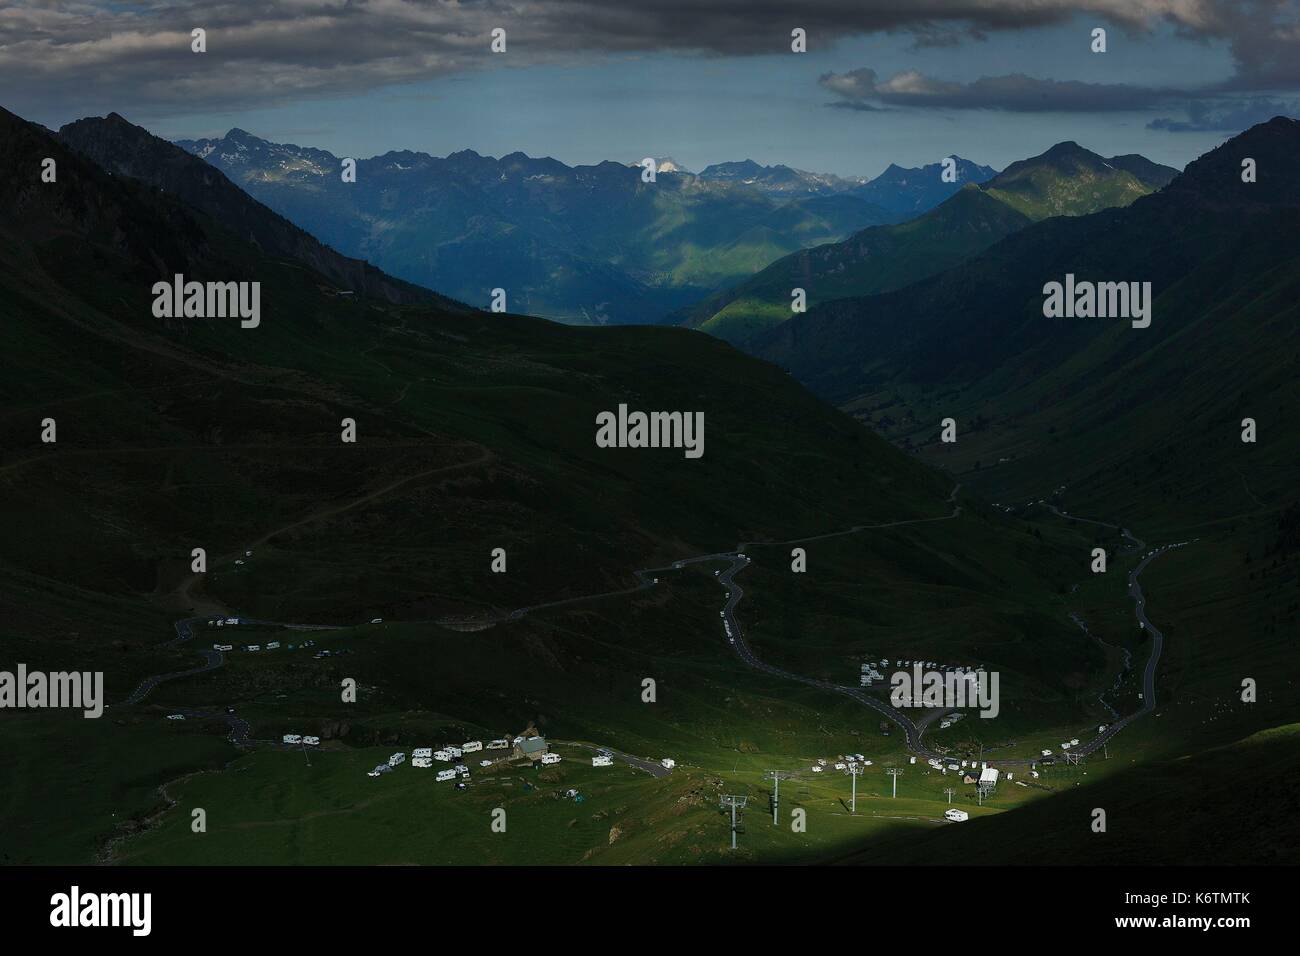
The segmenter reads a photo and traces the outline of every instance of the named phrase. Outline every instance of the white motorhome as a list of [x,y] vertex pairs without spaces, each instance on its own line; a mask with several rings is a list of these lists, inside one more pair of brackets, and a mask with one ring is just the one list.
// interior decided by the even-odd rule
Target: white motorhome
[[540,763],[548,765],[558,763],[561,759],[560,755],[552,753],[546,753],[540,759]]
[[394,767],[404,762],[406,759],[405,753],[399,753],[392,754],[388,760],[388,765]]
[[666,758],[666,757],[661,760],[661,765],[668,769],[673,769],[675,766],[675,760],[671,758]]
[[448,768],[448,769],[439,770],[436,775],[436,780],[439,782],[444,782],[456,779],[457,775],[456,770]]
[[274,642],[269,642],[266,646],[267,650],[273,649],[277,649],[281,647],[281,643],[277,641],[272,641]]
[[213,647],[214,650],[225,652],[226,651],[233,651],[233,645],[225,644],[214,644]]
[[510,745],[509,739],[501,739],[493,740],[486,744],[485,748],[486,750],[507,749]]
[[303,739],[301,735],[293,734],[284,734],[281,741],[285,744],[297,744],[301,743]]
[[320,743],[320,738],[317,736],[305,736],[301,739],[303,744],[309,746],[318,746]]
[[433,754],[432,748],[424,747],[426,748],[414,748],[411,753],[412,758],[431,758]]
[[446,749],[440,749],[432,754],[433,757],[438,760],[444,762],[448,762],[452,759],[452,755],[450,751]]
[[592,767],[598,767],[611,766],[613,761],[609,756],[592,756]]
[[429,757],[421,757],[417,756],[412,758],[411,763],[412,767],[417,768],[428,768],[432,766],[432,759]]
[[969,813],[963,810],[955,808],[949,808],[944,815],[947,820],[954,822],[966,822],[969,818]]
[[468,741],[461,745],[462,753],[469,753],[484,750],[482,741]]

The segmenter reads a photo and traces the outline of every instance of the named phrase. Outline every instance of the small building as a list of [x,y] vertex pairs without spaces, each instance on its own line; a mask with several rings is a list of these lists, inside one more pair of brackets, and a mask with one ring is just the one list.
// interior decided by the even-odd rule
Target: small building
[[535,760],[549,753],[548,745],[544,737],[537,736],[526,738],[519,737],[515,739],[512,755],[515,758],[525,758],[531,760]]
[[991,787],[996,786],[1001,772],[996,768],[986,766],[980,773],[979,784]]

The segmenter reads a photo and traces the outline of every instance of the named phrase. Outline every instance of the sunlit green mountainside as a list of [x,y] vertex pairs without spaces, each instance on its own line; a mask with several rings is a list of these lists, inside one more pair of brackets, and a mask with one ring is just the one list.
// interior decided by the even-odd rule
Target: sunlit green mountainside
[[[1039,156],[1017,162],[987,180],[974,180],[935,208],[901,224],[869,227],[842,241],[804,249],[776,261],[744,281],[676,314],[679,324],[695,327],[739,344],[791,318],[792,289],[803,288],[809,304],[897,289],[953,267],[1034,221],[1056,215],[1079,215],[1125,204],[1167,184],[1177,171],[1133,155],[1105,159],[1072,143],[1060,143]],[[941,167],[915,172],[941,182]]]
[[1104,159],[1071,141],[1058,143],[1041,155],[1012,164],[984,186],[988,193],[1035,220],[1056,216],[1085,215],[1105,208],[1126,206],[1141,197],[1168,184],[1178,172],[1174,169],[1153,163],[1140,156],[1133,155]]
[[442,158],[404,150],[358,161],[356,183],[341,181],[341,158],[321,150],[269,142],[236,128],[220,139],[185,141],[179,144],[229,175],[241,188],[335,248],[367,259],[390,273],[486,308],[494,288],[506,289],[509,309],[583,325],[649,322],[796,249],[842,237],[868,225],[896,221],[902,217],[852,193],[853,181],[780,167],[741,163],[710,167],[698,175],[668,171],[646,184],[639,167],[611,161],[573,168],[551,158],[532,158],[519,151],[497,159],[466,150]]
[[[85,861],[101,850],[140,860],[310,862],[405,861],[410,829],[387,811],[430,800],[428,778],[410,777],[385,808],[362,771],[393,749],[526,729],[683,759],[682,773],[662,782],[634,773],[585,811],[580,826],[528,830],[562,835],[548,848],[521,841],[514,862],[583,861],[593,851],[612,862],[712,860],[713,788],[745,784],[774,759],[789,767],[849,748],[899,760],[898,736],[882,736],[860,703],[745,668],[718,630],[719,589],[707,565],[664,575],[662,586],[494,623],[509,608],[630,588],[631,570],[700,552],[881,522],[892,527],[808,546],[815,565],[802,596],[791,594],[788,546],[753,544],[754,603],[745,611],[761,653],[814,674],[853,683],[864,653],[927,653],[997,665],[1014,691],[989,740],[1022,747],[1026,730],[1095,723],[1098,706],[1079,688],[1108,680],[1100,651],[1065,618],[1062,603],[1089,532],[1028,526],[961,497],[959,518],[901,527],[892,522],[949,515],[952,484],[813,397],[777,369],[687,329],[570,328],[535,319],[350,296],[301,261],[250,244],[272,214],[255,203],[211,204],[209,214],[181,202],[212,170],[162,142],[123,130],[95,146],[111,169],[128,159],[147,182],[107,172],[43,129],[0,113],[0,303],[9,341],[0,364],[3,519],[0,644],[5,664],[105,670],[109,702],[118,702],[146,675],[191,668],[214,631],[181,648],[160,648],[176,616],[221,612],[281,621],[349,625],[318,640],[353,655],[322,662],[289,647],[302,633],[238,628],[226,641],[285,641],[284,653],[234,654],[219,670],[163,684],[143,705],[113,710],[98,722],[48,712],[10,715],[0,726],[16,784],[4,789],[0,857],[10,862]],[[705,455],[595,448],[594,415],[619,404],[705,412]],[[197,280],[261,282],[261,326],[243,330],[235,319],[158,319],[151,312],[153,282],[178,273]],[[229,813],[201,847],[143,823],[167,802],[154,788],[179,777],[182,788],[216,786]],[[483,848],[449,822],[464,810],[420,815],[422,862],[483,862]],[[219,721],[163,722],[174,708],[234,706],[252,727],[253,753],[234,752]],[[506,800],[522,821],[555,801],[478,778],[479,800]],[[319,731],[330,744],[312,764],[265,743],[295,729]],[[851,843],[858,835],[827,816],[818,847]],[[357,706],[340,703],[338,684],[353,675],[363,690]],[[650,709],[639,695],[646,675],[659,680],[660,701]],[[206,575],[190,574],[192,548],[208,551]],[[490,573],[490,551],[506,549],[509,573]],[[356,419],[358,443],[339,441],[342,418]],[[937,779],[917,799],[941,813]],[[39,442],[43,418],[55,419],[58,442]],[[57,182],[39,181],[44,157],[57,161]],[[609,838],[612,812],[628,843]],[[115,851],[104,841],[135,834]]]
[[[1300,142],[1300,122],[1279,118],[1245,132],[1199,159],[1163,190],[1127,206],[1086,216],[1048,219],[1006,238],[961,266],[893,293],[824,303],[770,333],[756,350],[889,436],[945,463],[994,496],[1025,497],[1044,486],[1068,485],[1068,500],[1080,514],[1104,512],[1146,524],[1227,516],[1293,495],[1297,476],[1297,291],[1300,287],[1300,190],[1285,171]],[[1044,283],[1064,280],[1067,272],[1080,281],[1150,281],[1155,301],[1150,328],[1134,329],[1126,319],[1043,317]],[[937,423],[947,416],[958,420],[958,444],[940,448]],[[1259,422],[1258,443],[1240,442],[1243,417]],[[1242,182],[1242,162],[1250,158],[1258,165],[1258,182]]]

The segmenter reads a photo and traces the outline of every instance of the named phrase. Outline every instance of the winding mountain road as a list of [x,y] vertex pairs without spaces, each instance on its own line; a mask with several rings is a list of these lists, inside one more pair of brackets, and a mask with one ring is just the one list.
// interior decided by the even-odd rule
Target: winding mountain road
[[[633,571],[638,583],[634,587],[536,604],[512,610],[498,619],[500,624],[518,620],[536,611],[640,592],[657,586],[658,575],[699,563],[724,562],[727,566],[716,574],[719,585],[725,589],[726,599],[720,613],[725,635],[738,658],[749,667],[765,674],[846,696],[869,708],[903,729],[907,751],[922,758],[947,760],[946,755],[930,749],[922,740],[926,728],[940,713],[932,708],[918,720],[859,687],[803,676],[760,660],[747,642],[735,611],[746,593],[735,577],[752,563],[744,554],[746,547],[789,546],[869,531],[954,519],[963,512],[955,501],[961,485],[956,485],[948,497],[953,509],[948,515],[855,526],[846,530],[775,542],[741,542],[733,552],[716,552],[680,559],[667,566]],[[1148,619],[1139,576],[1152,560],[1182,543],[1150,551],[1129,574],[1128,594],[1134,599],[1136,619],[1151,637],[1152,648],[1143,673],[1142,706],[1130,714],[1112,721],[1101,734],[1070,751],[1084,757],[1098,750],[1126,726],[1156,709],[1155,675],[1163,648],[1163,633]],[[161,683],[210,671],[224,665],[224,653],[201,648],[205,663],[195,668],[145,677],[129,697],[114,706],[137,704]],[[187,717],[224,719],[231,729],[230,740],[239,747],[248,744],[249,726],[234,714],[177,709]],[[1124,528],[1101,521],[1071,515],[1050,504],[1044,506],[1059,517],[1117,529],[1137,551],[1146,545]],[[175,622],[177,636],[163,646],[181,645],[195,637],[195,626],[208,617],[193,617]],[[613,751],[617,759],[661,777],[668,772],[661,764]],[[248,620],[250,624],[317,630],[340,629],[334,625],[300,625]],[[1021,765],[1033,762],[1030,758],[996,760],[999,765]],[[577,743],[573,745],[595,749],[595,745]]]

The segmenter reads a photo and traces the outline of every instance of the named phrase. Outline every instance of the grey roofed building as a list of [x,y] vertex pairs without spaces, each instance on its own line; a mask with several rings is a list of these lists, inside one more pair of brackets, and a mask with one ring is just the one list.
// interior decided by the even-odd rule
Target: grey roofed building
[[534,759],[548,752],[548,744],[543,736],[525,738],[516,743],[513,749],[513,756]]

